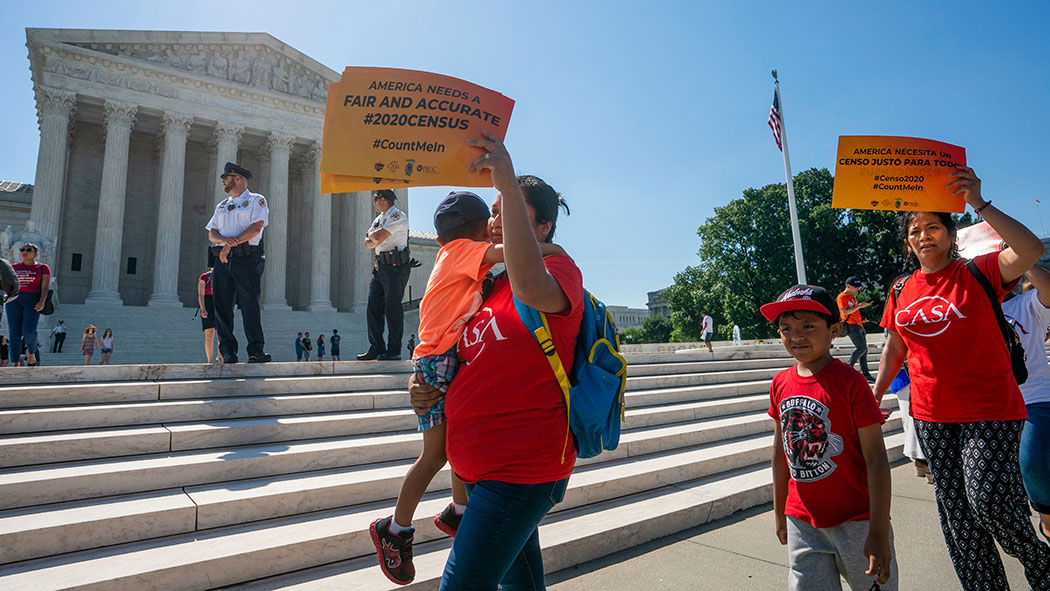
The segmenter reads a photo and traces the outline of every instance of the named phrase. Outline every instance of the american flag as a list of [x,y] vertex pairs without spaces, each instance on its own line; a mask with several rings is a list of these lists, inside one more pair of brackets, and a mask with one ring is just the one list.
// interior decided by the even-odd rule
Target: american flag
[[773,103],[772,104],[768,121],[768,125],[772,130],[776,144],[781,151],[783,151],[781,136],[781,128],[780,107],[777,93],[774,91]]

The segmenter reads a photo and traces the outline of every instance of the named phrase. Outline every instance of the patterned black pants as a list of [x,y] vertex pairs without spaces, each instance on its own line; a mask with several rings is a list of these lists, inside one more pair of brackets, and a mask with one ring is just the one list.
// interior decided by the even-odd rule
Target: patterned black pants
[[915,420],[917,433],[934,479],[938,510],[944,536],[954,568],[965,591],[997,591],[1010,589],[995,542],[1023,565],[1028,582],[1034,591],[1050,591],[1050,547],[1039,540],[1032,525],[1019,465],[1019,444],[1024,421],[989,421],[970,423],[941,423]]

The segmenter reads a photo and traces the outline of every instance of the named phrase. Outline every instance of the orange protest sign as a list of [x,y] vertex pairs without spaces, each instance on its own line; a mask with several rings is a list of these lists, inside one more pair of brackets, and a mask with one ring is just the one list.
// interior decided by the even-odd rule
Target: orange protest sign
[[405,188],[420,185],[411,181],[388,179],[380,177],[364,177],[344,175],[336,175],[321,173],[321,193],[327,194],[334,193],[342,193],[364,191],[373,191],[379,189]]
[[[341,80],[330,85],[328,92],[320,172],[331,176],[321,187],[357,187],[360,180],[372,180],[371,189],[410,185],[417,186],[451,185],[456,186],[488,186],[489,176],[470,173],[465,170],[484,150],[465,144],[466,138],[480,139],[485,129],[504,139],[515,101],[501,94],[460,79],[426,72],[389,68],[349,67],[344,70]],[[341,176],[357,179],[337,179]]]
[[937,141],[919,138],[887,136],[840,136],[835,172],[832,205],[837,208],[951,212],[962,213],[966,204],[961,196],[951,196],[952,191],[945,188],[953,179],[948,176],[959,165],[966,165],[965,148]]

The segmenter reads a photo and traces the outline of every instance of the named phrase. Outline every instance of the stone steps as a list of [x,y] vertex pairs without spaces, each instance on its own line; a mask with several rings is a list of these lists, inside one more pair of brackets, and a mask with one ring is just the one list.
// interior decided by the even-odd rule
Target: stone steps
[[[203,338],[199,318],[194,318],[196,302],[190,307],[106,306],[59,303],[54,316],[42,318],[40,328],[43,366],[81,365],[84,357],[78,352],[84,328],[89,324],[97,325],[100,336],[106,328],[112,328],[115,338],[115,351],[110,363],[119,364],[154,363],[198,363],[204,359]],[[341,347],[344,359],[367,349],[365,313],[339,312],[310,312],[294,310],[262,310],[262,325],[266,340],[266,349],[276,361],[295,361],[294,340],[297,332],[310,331],[313,338],[320,334],[331,335],[331,328],[337,328],[342,339]],[[50,322],[56,323],[60,319],[64,320],[68,330],[62,353],[51,354]],[[410,311],[405,314],[404,337],[418,332],[418,312]],[[241,346],[241,355],[247,339],[243,336],[243,325],[239,312],[235,312],[235,334]],[[98,364],[100,357],[97,345],[91,363]],[[6,324],[0,332],[6,334]]]
[[[124,495],[106,498],[102,514],[92,502],[85,500],[0,511],[0,548],[8,548],[6,555],[0,550],[0,563],[55,553],[56,539],[65,541],[61,553],[79,549],[77,531],[106,530],[112,538],[122,531],[126,542],[155,536],[152,522],[181,523],[185,531],[232,525],[276,517],[386,499],[397,492],[400,481],[412,461],[411,457],[401,461],[374,463],[294,474],[184,487],[185,503],[176,503],[178,489]],[[595,500],[594,495],[624,494],[624,490],[643,490],[655,483],[700,472],[708,474],[767,460],[773,423],[760,411],[626,431],[617,449],[597,457],[579,461],[563,509]],[[448,481],[448,467],[430,485],[430,490],[444,490]],[[891,419],[886,428],[899,429],[900,417]],[[196,507],[195,515],[184,515],[186,507]],[[152,504],[171,514],[159,516]],[[55,527],[55,523],[69,523],[69,530]],[[136,526],[130,516],[139,515],[142,521]],[[35,532],[38,538],[34,545],[27,539]],[[119,524],[109,527],[106,515]],[[50,552],[37,551],[37,547],[49,548]],[[148,473],[142,473],[143,478],[152,481]]]
[[[374,505],[325,511],[209,531],[181,535],[72,553],[46,560],[46,564],[30,561],[0,566],[0,583],[16,588],[39,589],[209,589],[246,582],[241,589],[386,589],[394,587],[380,574],[366,530],[374,516],[389,513],[390,505]],[[554,571],[719,518],[745,508],[768,502],[773,492],[768,467],[757,463],[738,469],[658,487],[573,508],[570,497],[544,520],[540,530],[546,569]],[[425,517],[417,520],[416,538],[419,544],[416,588],[434,588],[447,554],[448,543]],[[448,498],[431,495],[424,499],[417,513],[426,517],[441,510]],[[899,433],[889,436],[887,443],[893,458],[899,457],[904,440]],[[254,580],[276,575],[272,580]]]
[[[367,527],[374,518],[391,513],[400,482],[422,447],[405,389],[410,363],[327,362],[224,366],[164,365],[56,368],[49,381],[39,368],[14,368],[0,395],[0,589],[212,589],[229,585],[257,588],[391,588],[377,567]],[[565,497],[541,527],[548,572],[576,564],[579,550],[604,555],[768,500],[772,422],[766,415],[770,378],[794,362],[781,348],[718,351],[630,354],[626,421],[618,449],[578,462]],[[418,588],[435,588],[450,543],[430,521],[448,502],[448,467],[433,480],[416,514]],[[900,417],[894,416],[885,427],[890,442],[899,440]],[[888,396],[884,404],[895,408],[896,399]]]
[[[548,515],[540,525],[540,539],[545,570],[549,573],[567,568],[725,517],[742,510],[769,502],[772,498],[772,476],[768,464],[753,466],[578,508]],[[436,590],[451,544],[447,538],[427,542],[414,546],[415,581],[410,586],[397,586],[388,581],[371,555],[225,587],[228,591],[391,591],[395,589]],[[900,456],[904,440],[899,433],[886,438],[891,458]]]
[[[197,530],[223,523],[201,523],[202,515],[222,515],[228,521],[232,510],[238,523],[212,531],[194,531],[184,504],[163,495],[157,502],[173,505],[162,521],[175,528],[181,511],[185,533],[129,544],[66,554],[46,566],[28,562],[0,567],[0,584],[47,590],[53,581],[62,581],[62,587],[91,588],[92,579],[103,575],[107,586],[132,581],[141,588],[164,589],[176,582],[179,589],[211,589],[189,585],[189,580],[207,573],[208,586],[224,575],[212,571],[217,557],[225,558],[219,572],[236,572],[239,582],[273,573],[275,555],[294,554],[295,564],[289,570],[288,555],[280,562],[280,572],[327,564],[335,551],[339,556],[369,556],[374,551],[366,529],[376,516],[390,513],[394,509],[391,501],[303,513],[300,509],[291,517],[245,524],[251,517],[222,502],[230,496],[221,488],[211,488],[211,502],[219,506],[210,508],[208,492],[187,490],[189,499],[198,506]],[[574,472],[564,501],[552,514],[579,508],[582,519],[599,504],[615,499],[650,494],[653,488],[674,486],[731,470],[758,466],[768,461],[771,444],[766,434],[656,454],[632,461],[611,461],[581,467]],[[418,509],[416,541],[423,543],[443,536],[428,520],[448,502],[446,493],[427,497]],[[27,530],[36,533],[38,551],[51,552],[55,537],[38,527]],[[19,549],[26,553],[34,548],[28,533],[23,533]],[[272,509],[256,506],[257,515],[272,515]],[[400,481],[396,474],[387,474],[390,485]],[[83,544],[95,544],[85,529]],[[115,529],[96,523],[96,528],[112,533]],[[66,511],[75,511],[84,507],[67,507]]]

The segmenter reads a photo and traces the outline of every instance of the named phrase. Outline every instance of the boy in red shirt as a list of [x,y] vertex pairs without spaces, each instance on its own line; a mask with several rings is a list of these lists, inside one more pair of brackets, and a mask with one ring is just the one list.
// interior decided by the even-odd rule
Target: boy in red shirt
[[[476,193],[452,192],[439,204],[434,217],[437,240],[441,246],[420,307],[419,344],[413,349],[412,364],[428,385],[446,393],[458,368],[457,345],[467,323],[477,312],[483,300],[482,288],[488,272],[494,264],[504,262],[502,245],[491,245],[488,226],[490,209]],[[414,578],[411,550],[414,529],[411,525],[414,511],[434,476],[446,464],[444,398],[425,415],[418,416],[419,428],[423,433],[423,450],[403,480],[393,516],[375,520],[370,527],[370,533],[377,550],[382,570],[389,580],[398,584],[409,584]],[[435,526],[454,538],[466,507],[467,495],[462,482],[452,475],[453,502],[434,518]],[[540,249],[544,255],[565,253],[561,247],[551,244],[541,244]]]
[[785,348],[799,363],[777,375],[771,384],[769,414],[776,422],[772,462],[776,532],[781,544],[789,545],[789,589],[840,589],[839,576],[845,578],[853,591],[869,591],[873,579],[884,590],[897,590],[898,584],[889,517],[891,486],[889,467],[881,428],[884,418],[863,375],[830,355],[831,342],[842,331],[836,300],[820,286],[796,285],[781,294],[775,302],[761,306],[761,314],[776,325]]

